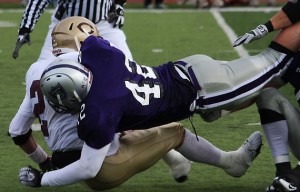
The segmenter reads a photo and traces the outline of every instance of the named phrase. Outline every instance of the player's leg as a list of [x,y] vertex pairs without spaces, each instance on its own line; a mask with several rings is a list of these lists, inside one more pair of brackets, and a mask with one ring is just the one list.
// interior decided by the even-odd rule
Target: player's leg
[[191,168],[191,164],[192,162],[184,157],[183,155],[173,149],[172,149],[163,156],[162,159],[166,164],[169,168],[171,174],[175,181],[180,183],[185,182],[188,178],[189,173]]
[[121,137],[120,142],[121,145],[117,153],[106,158],[102,167],[95,179],[85,182],[88,186],[94,189],[101,190],[117,187],[134,175],[149,168],[162,158],[169,150],[174,148],[187,158],[193,161],[207,164],[223,168],[226,173],[232,176],[237,177],[244,175],[249,166],[258,154],[262,143],[261,134],[258,132],[253,133],[247,140],[237,151],[225,152],[216,147],[202,137],[198,136],[198,138],[188,130],[183,128],[179,123],[172,123],[166,125],[146,130],[138,130]]
[[[299,127],[300,121],[300,114],[299,110],[294,107],[288,100],[279,93],[279,91],[273,88],[268,88],[263,90],[261,94],[257,99],[257,104],[261,119],[262,126],[268,141],[273,156],[276,169],[276,177],[280,177],[279,178],[288,176],[292,173],[293,179],[298,178],[299,182],[300,180],[300,168],[299,164],[292,172],[289,154],[289,147],[295,156],[299,161],[300,155],[299,149],[300,145],[300,131]],[[268,191],[272,191],[274,189],[274,185],[284,182],[279,179],[275,179],[272,185],[267,188]],[[299,176],[295,176],[295,174]]]
[[269,48],[257,55],[242,58],[227,62],[218,61],[206,56],[200,55],[195,55],[182,59],[175,63],[175,65],[182,68],[189,76],[191,81],[199,91],[198,98],[196,102],[196,110],[208,112],[225,109],[229,111],[233,111],[245,106],[244,104],[259,95],[260,91],[275,77],[279,76],[287,67],[292,59],[293,52],[274,42],[272,42]]
[[181,146],[176,149],[178,151],[183,155],[190,160],[194,162],[203,163],[211,165],[222,168],[229,175],[235,177],[240,177],[245,174],[245,173],[253,161],[259,153],[262,143],[261,133],[257,131],[250,135],[250,136],[243,144],[238,150],[226,152],[216,147],[211,143],[203,138],[198,136],[198,139],[196,139],[196,136],[188,130],[186,129],[185,133],[185,137],[183,142]]
[[113,188],[119,186],[131,177],[138,173],[143,171],[147,169],[153,165],[157,162],[169,151],[179,145],[181,141],[184,136],[184,128],[178,123],[172,123],[166,125],[149,129],[143,130],[136,130],[129,133],[125,135],[120,138],[120,146],[118,152],[115,154],[106,158],[100,171],[95,179],[86,182],[87,185],[94,189],[100,190]]
[[[268,88],[263,90],[261,94],[257,99],[257,104],[260,114],[262,122],[262,127],[267,129],[269,128],[273,130],[266,130],[268,134],[272,134],[274,130],[272,128],[276,129],[276,127],[281,129],[280,133],[285,136],[281,143],[288,145],[295,156],[300,161],[300,150],[299,152],[300,144],[300,131],[299,127],[300,121],[300,114],[299,110],[292,105],[286,98],[282,96],[278,90],[273,88]],[[272,151],[277,150],[284,147],[277,147],[273,146]],[[289,147],[285,147],[287,151]],[[269,127],[268,124],[272,124]],[[281,123],[279,124],[276,126],[277,123]],[[269,138],[273,140],[271,141],[276,139]],[[286,155],[288,153],[285,151]]]

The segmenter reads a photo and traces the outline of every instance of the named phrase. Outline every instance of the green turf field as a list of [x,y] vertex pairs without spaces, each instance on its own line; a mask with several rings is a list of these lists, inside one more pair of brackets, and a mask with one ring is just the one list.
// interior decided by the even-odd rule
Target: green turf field
[[[206,54],[216,59],[227,60],[238,58],[237,52],[231,47],[231,43],[224,32],[217,23],[210,11],[192,12],[181,11],[173,12],[140,12],[134,11],[126,13],[126,22],[124,29],[127,35],[127,39],[134,58],[139,64],[150,65],[157,65],[168,61],[182,58],[186,56],[198,53]],[[12,59],[11,55],[14,47],[19,23],[22,16],[21,12],[0,11],[0,73],[0,184],[1,190],[6,192],[17,191],[21,192],[30,191],[52,191],[69,192],[90,191],[78,184],[64,187],[52,188],[34,189],[22,186],[18,180],[18,172],[21,167],[33,164],[19,148],[14,145],[7,133],[9,123],[18,109],[25,93],[24,78],[28,67],[37,59],[46,34],[50,20],[50,13],[45,13],[31,35],[32,45],[23,47],[17,60]],[[237,179],[229,177],[220,169],[213,167],[194,163],[188,182],[179,185],[171,178],[165,165],[161,162],[148,170],[134,177],[120,187],[110,191],[142,192],[146,191],[157,192],[163,191],[168,192],[180,191],[227,192],[238,192],[242,191],[251,192],[265,191],[265,186],[269,185],[274,175],[273,161],[265,138],[261,153],[245,176]],[[259,124],[259,118],[255,106],[253,106],[244,110],[226,117],[213,123],[203,123],[197,115],[193,119],[198,134],[203,136],[217,146],[225,150],[236,150],[250,134],[257,130],[262,130]],[[267,20],[274,12],[225,12],[221,14],[232,29],[239,35]],[[266,47],[275,33],[262,40],[246,46],[252,55]],[[293,91],[289,86],[281,90],[293,101]],[[40,132],[33,132],[40,143],[44,147],[43,139]],[[11,27],[4,27],[3,22],[16,25]],[[181,121],[185,126],[192,128],[188,121]]]

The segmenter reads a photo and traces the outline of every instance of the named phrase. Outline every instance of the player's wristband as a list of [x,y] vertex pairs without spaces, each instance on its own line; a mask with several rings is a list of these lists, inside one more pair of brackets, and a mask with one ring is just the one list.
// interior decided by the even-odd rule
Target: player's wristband
[[28,155],[29,158],[36,163],[39,164],[43,162],[47,159],[48,156],[46,152],[38,145],[37,146],[36,150],[32,153]]
[[268,32],[270,32],[274,31],[274,29],[271,21],[270,20],[264,24],[266,26],[268,30]]

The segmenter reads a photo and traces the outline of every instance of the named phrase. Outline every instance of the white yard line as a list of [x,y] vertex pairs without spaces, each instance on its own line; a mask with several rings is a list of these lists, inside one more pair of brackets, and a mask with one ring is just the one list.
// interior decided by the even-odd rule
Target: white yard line
[[[235,33],[232,29],[226,22],[220,13],[217,9],[211,9],[210,11],[216,20],[218,24],[222,29],[225,33],[229,39],[230,42],[232,42],[237,39],[238,36]],[[242,46],[239,46],[235,48],[235,49],[240,57],[250,56],[247,50]]]

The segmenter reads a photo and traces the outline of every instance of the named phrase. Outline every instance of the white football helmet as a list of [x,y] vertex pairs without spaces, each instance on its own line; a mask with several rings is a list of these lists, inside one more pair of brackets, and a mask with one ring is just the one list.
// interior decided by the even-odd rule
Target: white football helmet
[[59,22],[54,28],[51,33],[52,39],[53,55],[57,56],[64,53],[72,51],[79,51],[82,43],[87,37],[91,35],[96,36],[100,36],[99,32],[97,28],[94,23],[86,18],[78,16],[73,16],[65,19]]
[[59,60],[50,64],[44,71],[41,77],[40,82],[41,91],[42,91],[48,102],[56,112],[61,113],[69,113],[74,114],[80,112],[81,103],[86,97],[88,93],[91,86],[92,80],[92,73],[85,67],[83,65],[72,60]]

